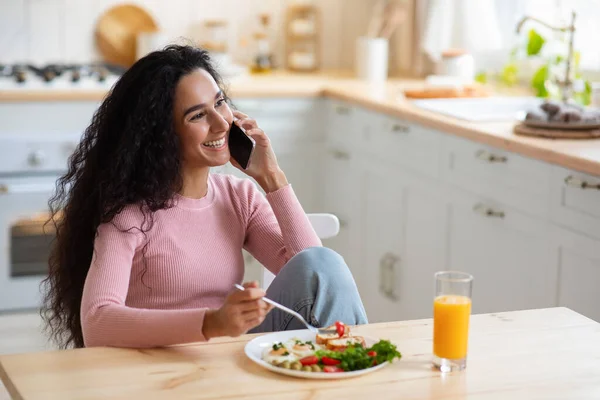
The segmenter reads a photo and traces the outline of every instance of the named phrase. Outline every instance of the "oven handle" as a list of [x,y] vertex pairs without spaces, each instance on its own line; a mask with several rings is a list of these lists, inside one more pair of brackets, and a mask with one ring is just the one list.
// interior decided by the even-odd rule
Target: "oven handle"
[[40,182],[22,183],[8,184],[0,182],[0,195],[17,194],[49,193],[49,194],[53,193],[55,189],[56,181],[49,182]]

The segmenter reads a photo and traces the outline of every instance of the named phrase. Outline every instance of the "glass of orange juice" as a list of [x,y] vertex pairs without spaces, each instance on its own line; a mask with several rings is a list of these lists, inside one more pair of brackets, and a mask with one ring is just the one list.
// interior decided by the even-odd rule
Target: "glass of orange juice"
[[471,301],[473,276],[464,272],[448,271],[443,271],[435,273],[435,294],[433,312],[434,316],[433,321],[434,326],[433,343],[433,362],[436,368],[443,372],[447,372],[466,369],[469,326],[471,310]]

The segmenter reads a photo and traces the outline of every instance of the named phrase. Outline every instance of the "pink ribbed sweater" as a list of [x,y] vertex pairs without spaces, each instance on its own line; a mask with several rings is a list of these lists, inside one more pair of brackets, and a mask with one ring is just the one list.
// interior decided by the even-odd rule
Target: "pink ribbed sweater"
[[304,249],[321,244],[290,185],[263,196],[251,181],[238,179],[231,176],[210,174],[207,195],[201,199],[191,199],[175,195],[176,207],[155,212],[153,228],[144,235],[137,229],[143,224],[143,217],[137,206],[128,207],[115,217],[111,223],[102,224],[98,229],[91,266],[84,287],[81,311],[82,329],[86,346],[150,347],[206,340],[201,332],[206,308],[219,308],[236,283],[241,283],[244,273],[243,248],[249,251],[263,265],[276,274],[292,256]]

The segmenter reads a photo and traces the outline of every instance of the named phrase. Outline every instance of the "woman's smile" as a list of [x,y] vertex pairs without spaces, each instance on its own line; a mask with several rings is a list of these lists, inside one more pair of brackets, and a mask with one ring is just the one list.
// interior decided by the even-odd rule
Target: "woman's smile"
[[219,139],[204,142],[202,145],[207,149],[211,151],[220,151],[224,150],[227,146],[227,136],[224,136]]

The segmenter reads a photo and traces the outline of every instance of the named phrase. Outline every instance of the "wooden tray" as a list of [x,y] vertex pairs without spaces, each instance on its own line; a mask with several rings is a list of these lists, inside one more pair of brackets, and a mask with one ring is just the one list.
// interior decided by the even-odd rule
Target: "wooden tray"
[[132,4],[126,4],[113,7],[108,10],[99,18],[95,31],[95,35],[96,43],[103,57],[106,62],[113,63],[128,68],[136,61],[136,45],[137,35],[142,32],[154,32],[158,31],[158,25],[149,13],[140,7]]
[[513,132],[518,135],[554,139],[591,139],[600,138],[600,129],[593,129],[583,130],[579,129],[575,130],[566,130],[537,128],[525,125],[521,123],[515,125]]
[[467,98],[488,97],[490,96],[490,92],[484,88],[479,86],[464,86],[466,87],[455,88],[435,87],[415,89],[409,89],[404,91],[404,97],[411,99],[425,99],[448,98]]

